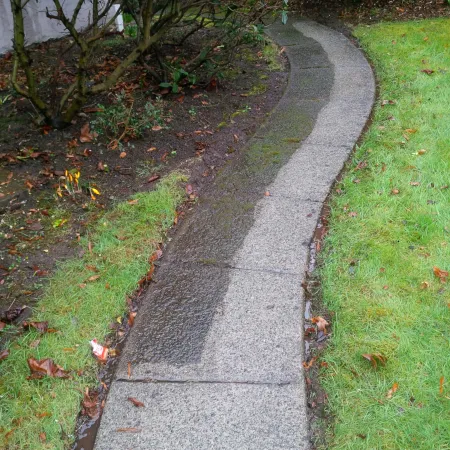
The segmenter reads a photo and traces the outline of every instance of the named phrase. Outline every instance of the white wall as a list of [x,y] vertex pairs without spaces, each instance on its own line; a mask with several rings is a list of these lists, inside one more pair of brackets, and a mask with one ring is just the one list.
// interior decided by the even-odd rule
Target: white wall
[[[63,25],[59,21],[46,18],[46,6],[50,12],[54,11],[54,4],[52,0],[30,0],[26,6],[24,14],[25,35],[27,44],[45,41],[52,38],[58,38],[63,36],[67,33]],[[12,49],[13,27],[13,22],[11,10],[10,0],[0,0],[0,54]],[[80,30],[90,23],[92,3],[87,0],[78,14],[77,27]],[[70,17],[77,3],[77,0],[63,0],[62,3],[64,12]]]

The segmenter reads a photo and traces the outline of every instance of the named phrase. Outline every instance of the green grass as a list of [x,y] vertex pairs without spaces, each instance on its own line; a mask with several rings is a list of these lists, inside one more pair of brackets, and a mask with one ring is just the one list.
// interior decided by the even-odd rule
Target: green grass
[[[70,260],[60,264],[54,275],[50,278],[47,290],[33,313],[34,320],[49,320],[49,327],[58,329],[57,333],[39,335],[34,331],[26,332],[10,344],[10,356],[0,364],[0,447],[11,449],[65,449],[73,438],[76,417],[79,411],[81,395],[86,386],[97,385],[98,364],[91,355],[90,340],[96,337],[100,342],[110,331],[108,325],[126,312],[126,297],[136,289],[138,281],[149,269],[149,257],[164,238],[166,230],[173,224],[176,208],[182,201],[185,191],[178,185],[185,176],[175,173],[162,180],[155,191],[137,194],[132,198],[138,202],[131,204],[127,202],[118,204],[113,210],[105,214],[93,228],[89,236],[80,241],[80,248],[85,250],[83,257]],[[68,380],[49,378],[38,380],[27,380],[29,370],[26,361],[28,357],[41,359],[50,357],[65,369],[73,371],[73,379]],[[100,279],[90,282],[85,280],[96,274],[85,266],[96,266]],[[38,348],[32,348],[29,344],[40,338]],[[44,432],[47,439],[43,443],[38,436]],[[92,246],[92,254],[88,250],[89,240]],[[69,436],[63,439],[61,429]]]
[[[372,125],[352,160],[340,186],[331,203],[330,231],[326,241],[319,270],[325,305],[332,312],[333,336],[324,357],[329,366],[321,373],[321,382],[328,394],[330,411],[335,419],[326,448],[349,449],[450,449],[450,351],[449,347],[450,315],[450,280],[443,284],[433,274],[433,265],[450,272],[450,189],[445,188],[450,182],[450,60],[449,41],[450,19],[359,26],[355,32],[374,63],[380,84],[380,94]],[[362,353],[383,353],[387,358],[386,367],[373,368],[362,357]],[[387,393],[394,383],[398,383],[398,391],[389,399]],[[354,171],[359,161],[366,161],[368,167]],[[428,68],[435,71],[431,76],[420,71]],[[419,287],[424,280],[430,284],[426,290]],[[381,106],[383,100],[392,100],[396,103]],[[446,378],[440,394],[440,377]],[[422,156],[416,153],[421,149],[427,150]],[[349,216],[350,212],[358,213],[356,217]]]

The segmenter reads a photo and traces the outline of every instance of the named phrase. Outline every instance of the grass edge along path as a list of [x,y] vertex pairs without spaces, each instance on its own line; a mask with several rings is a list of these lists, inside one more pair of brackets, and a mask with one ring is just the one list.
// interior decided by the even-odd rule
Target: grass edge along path
[[[98,364],[92,355],[89,341],[95,338],[101,341],[110,331],[109,324],[127,311],[126,296],[132,294],[140,280],[149,270],[149,258],[164,239],[166,231],[173,225],[177,208],[184,200],[185,192],[179,183],[187,178],[179,173],[173,173],[160,181],[155,191],[135,194],[130,200],[120,203],[101,218],[91,230],[90,235],[81,240],[80,246],[85,252],[81,258],[75,258],[61,264],[49,280],[48,287],[33,313],[33,321],[49,321],[49,326],[58,332],[41,334],[34,330],[26,331],[17,339],[9,343],[10,355],[0,365],[0,447],[10,449],[62,449],[67,447],[74,438],[73,433],[82,395],[86,387],[97,385]],[[30,373],[27,363],[29,356],[37,359],[52,358],[56,364],[71,372],[71,379],[45,377],[39,380],[26,380]]]
[[[330,312],[333,324],[332,339],[324,354],[325,367],[321,370],[321,383],[328,395],[328,408],[334,419],[333,429],[329,431],[327,448],[350,449],[450,449],[450,357],[449,342],[450,320],[450,280],[444,272],[434,274],[433,267],[450,272],[450,130],[449,121],[450,85],[449,18],[400,23],[384,23],[356,28],[355,33],[374,64],[380,84],[380,92],[371,126],[348,166],[345,176],[331,199],[331,215],[319,273],[324,304]],[[380,354],[388,358],[385,367],[378,359],[376,369],[362,354]]]

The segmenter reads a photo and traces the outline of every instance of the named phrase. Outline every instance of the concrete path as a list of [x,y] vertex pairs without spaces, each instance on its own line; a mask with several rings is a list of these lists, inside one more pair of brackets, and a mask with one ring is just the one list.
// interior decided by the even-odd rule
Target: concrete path
[[[96,442],[96,450],[135,449],[199,450],[204,449],[254,450],[275,449],[307,449],[309,445],[304,382],[302,367],[304,298],[301,286],[307,262],[309,244],[324,200],[366,124],[374,99],[375,87],[371,69],[361,52],[341,34],[307,20],[291,19],[287,26],[275,25],[268,30],[273,39],[285,48],[291,64],[290,80],[284,96],[267,121],[251,141],[246,151],[222,171],[209,191],[204,193],[194,214],[185,222],[168,248],[158,273],[158,282],[150,288],[125,347],[105,408]],[[145,404],[145,408],[135,408],[126,398],[133,396]],[[116,430],[128,427],[137,429],[134,434]]]

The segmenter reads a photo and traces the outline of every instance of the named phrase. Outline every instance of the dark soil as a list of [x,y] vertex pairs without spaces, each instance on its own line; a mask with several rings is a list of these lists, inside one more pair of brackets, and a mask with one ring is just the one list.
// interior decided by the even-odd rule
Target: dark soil
[[[155,184],[154,179],[176,169],[188,171],[192,187],[197,193],[214,178],[217,171],[245,144],[280,98],[287,81],[287,70],[281,54],[267,59],[262,52],[264,44],[257,41],[238,48],[236,60],[222,70],[222,76],[211,78],[199,76],[197,85],[186,85],[175,95],[148,77],[143,67],[135,64],[122,79],[114,91],[92,99],[69,128],[59,131],[33,124],[34,110],[28,101],[15,95],[9,88],[7,82],[12,66],[10,55],[5,55],[0,61],[0,100],[9,96],[0,108],[0,275],[0,311],[25,305],[32,307],[41,294],[47,278],[55,268],[57,262],[77,255],[77,241],[91,223],[99,218],[106,208],[136,192],[150,190]],[[142,111],[146,102],[150,101],[162,107],[161,126],[154,126],[139,139],[123,139],[120,146],[111,145],[114,136],[101,134],[91,142],[80,142],[81,128],[88,122],[92,131],[99,103],[107,107],[115,102],[114,94],[121,94],[129,106],[132,102],[134,111]],[[43,91],[49,97],[73,79],[75,60],[69,51],[60,59],[62,40],[39,44],[32,49],[32,57],[39,68]],[[102,43],[106,50],[96,62],[99,73],[111,70],[127,42],[120,37],[114,37]],[[71,196],[63,187],[66,170],[79,171],[81,191]],[[170,50],[173,58],[202,44],[193,42]],[[274,60],[282,60],[281,70],[271,70]],[[32,311],[27,307],[16,321],[24,320]],[[101,193],[91,200],[89,188],[96,188]],[[55,77],[55,66],[64,68]],[[58,197],[57,189],[62,186],[62,198]]]

